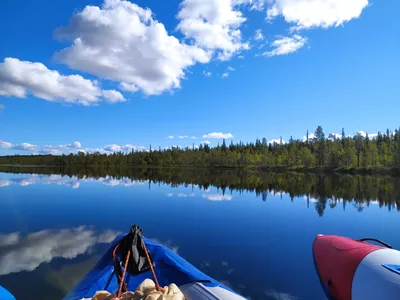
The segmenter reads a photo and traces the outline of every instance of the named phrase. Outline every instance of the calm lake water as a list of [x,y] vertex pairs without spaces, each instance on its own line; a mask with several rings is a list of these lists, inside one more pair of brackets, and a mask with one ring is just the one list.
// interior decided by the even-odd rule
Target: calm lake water
[[345,235],[355,238],[374,237],[381,239],[400,249],[400,202],[399,179],[384,177],[336,176],[332,177],[289,174],[269,174],[265,175],[218,172],[205,174],[188,170],[182,173],[169,171],[165,175],[147,171],[129,177],[87,173],[93,176],[86,176],[80,171],[78,175],[10,173],[0,173],[0,284],[9,290],[19,299],[37,298],[44,299],[61,299],[95,263],[116,234],[127,231],[134,222],[142,227],[144,235],[167,245],[200,269],[216,279],[223,282],[250,299],[325,299],[313,265],[311,248],[314,237],[319,233]]

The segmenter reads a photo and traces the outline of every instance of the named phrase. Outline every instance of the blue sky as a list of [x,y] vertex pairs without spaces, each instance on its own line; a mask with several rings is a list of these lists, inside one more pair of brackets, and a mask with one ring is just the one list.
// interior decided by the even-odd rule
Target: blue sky
[[57,153],[81,150],[92,151],[96,150],[109,151],[130,148],[134,145],[139,148],[197,145],[205,140],[216,146],[221,137],[251,142],[257,138],[277,139],[302,138],[308,128],[312,133],[318,125],[322,125],[326,134],[339,132],[343,126],[348,134],[353,134],[360,130],[370,133],[398,128],[398,116],[400,93],[398,49],[400,45],[398,10],[400,5],[397,1],[341,0],[258,0],[160,1],[152,0],[131,2],[116,0],[96,1],[7,1],[0,2],[0,34],[2,41],[0,49],[0,154],[23,153]]

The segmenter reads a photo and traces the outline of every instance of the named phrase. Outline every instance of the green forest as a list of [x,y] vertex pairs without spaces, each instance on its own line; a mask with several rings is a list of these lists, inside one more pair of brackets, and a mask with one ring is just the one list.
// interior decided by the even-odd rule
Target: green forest
[[313,135],[309,135],[308,130],[304,141],[291,138],[287,144],[282,142],[269,144],[266,138],[258,139],[253,143],[233,143],[227,144],[224,140],[213,148],[206,144],[197,147],[175,148],[165,150],[153,149],[146,151],[117,152],[112,154],[88,153],[80,152],[73,154],[56,156],[52,155],[24,155],[4,156],[0,157],[0,164],[7,165],[30,165],[65,166],[76,165],[110,167],[200,167],[223,168],[250,168],[280,170],[313,169],[322,170],[378,172],[388,170],[394,173],[398,173],[400,169],[400,133],[397,129],[393,132],[388,130],[384,133],[380,133],[372,138],[358,134],[353,137],[347,137],[343,128],[341,138],[331,135],[325,136],[322,126],[318,126]]

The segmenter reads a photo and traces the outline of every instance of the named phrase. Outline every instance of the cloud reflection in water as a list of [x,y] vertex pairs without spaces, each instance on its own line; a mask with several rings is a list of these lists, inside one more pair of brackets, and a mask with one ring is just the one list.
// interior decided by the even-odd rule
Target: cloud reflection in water
[[96,182],[101,183],[108,186],[125,186],[125,187],[144,184],[148,181],[138,181],[127,178],[116,179],[110,176],[99,178],[88,177],[80,178],[76,176],[71,177],[58,175],[40,175],[34,174],[32,175],[14,178],[4,179],[0,179],[0,187],[6,187],[11,185],[16,184],[20,186],[27,186],[35,184],[50,184],[57,185],[68,186],[75,189],[80,187],[81,182]]
[[27,236],[23,236],[18,232],[7,234],[0,234],[0,276],[23,271],[33,271],[43,263],[48,263],[55,258],[59,258],[72,259],[87,252],[94,245],[104,243],[109,243],[120,233],[112,230],[108,230],[101,232],[97,232],[92,228],[81,226],[76,228],[56,230],[44,230],[28,234]]

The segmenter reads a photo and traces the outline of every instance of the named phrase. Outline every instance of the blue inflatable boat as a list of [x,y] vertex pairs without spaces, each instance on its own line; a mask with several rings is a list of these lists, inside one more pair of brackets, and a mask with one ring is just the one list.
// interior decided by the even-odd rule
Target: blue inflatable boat
[[[112,294],[117,292],[123,285],[123,291],[135,291],[140,284],[146,279],[156,280],[160,287],[168,286],[173,283],[178,286],[186,299],[226,299],[228,300],[245,299],[231,289],[205,274],[182,258],[178,254],[166,247],[160,244],[141,236],[141,230],[137,225],[133,225],[130,233],[117,236],[103,256],[92,269],[63,299],[66,300],[73,300],[90,299],[95,295],[97,291],[105,290]],[[5,300],[14,300],[14,297],[7,291],[0,287],[0,299]]]

